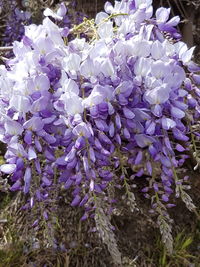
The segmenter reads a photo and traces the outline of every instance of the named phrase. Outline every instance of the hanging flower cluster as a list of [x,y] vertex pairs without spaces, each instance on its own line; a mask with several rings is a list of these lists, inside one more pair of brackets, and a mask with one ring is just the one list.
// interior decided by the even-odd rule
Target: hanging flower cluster
[[[20,41],[24,35],[24,26],[32,24],[32,19],[37,20],[31,12],[27,11],[26,5],[24,5],[24,10],[20,9],[16,0],[10,0],[6,3],[0,3],[0,13],[4,14],[5,24],[3,28],[1,44],[3,46],[11,46],[14,41]],[[48,8],[47,7],[44,13],[45,14],[51,17],[51,14],[58,22],[59,20],[58,26],[67,28],[65,27],[71,28],[75,25],[80,24],[85,16],[82,12],[78,12],[74,10],[76,2],[74,2],[65,7],[64,3],[61,3],[62,9],[58,9],[57,14]],[[38,11],[37,9],[37,13],[42,13],[42,10]],[[9,5],[9,9],[7,12],[7,5]],[[42,7],[38,7],[39,10]]]
[[[13,41],[17,40],[20,41],[24,33],[24,25],[27,25],[31,23],[31,16],[30,12],[24,11],[18,8],[16,0],[10,0],[5,3],[2,3],[1,6],[2,10],[0,11],[3,13],[5,8],[6,15],[5,13],[4,18],[5,20],[6,18],[4,31],[2,34],[2,45],[3,45],[7,46],[12,45]],[[6,6],[9,6],[9,10],[7,12],[8,7]]]
[[[184,182],[188,177],[178,177],[177,168],[182,166],[188,156],[193,124],[199,118],[200,112],[199,99],[200,91],[196,85],[200,83],[199,67],[191,60],[194,48],[189,49],[180,39],[180,35],[175,28],[179,22],[179,17],[169,18],[171,10],[162,7],[157,10],[153,18],[152,0],[124,0],[120,2],[116,1],[114,7],[109,3],[105,3],[105,12],[98,13],[94,21],[85,20],[82,24],[72,29],[60,28],[46,16],[41,25],[37,26],[33,24],[25,27],[25,35],[21,42],[14,42],[14,59],[10,60],[8,66],[1,66],[0,71],[0,140],[7,144],[6,163],[0,166],[0,171],[10,175],[12,191],[21,190],[31,197],[27,207],[33,207],[36,202],[48,201],[49,191],[58,186],[72,190],[72,206],[85,206],[85,212],[82,219],[95,216],[96,202],[97,197],[102,196],[112,204],[113,200],[107,198],[109,188],[124,185],[129,198],[130,183],[133,179],[145,175],[149,177],[149,186],[142,189],[147,198],[151,198],[153,209],[159,213],[158,222],[164,235],[166,230],[161,227],[168,218],[166,214],[166,207],[173,207],[173,196],[181,196],[190,210],[196,209],[185,190]],[[62,4],[56,14],[46,9],[44,14],[61,21],[66,12],[66,7]],[[67,41],[67,35],[73,33],[78,35],[72,41]],[[79,38],[80,32],[86,34],[86,38]],[[48,211],[43,215],[48,219]]]
[[[71,27],[72,29],[74,25],[77,25],[83,22],[84,17],[88,17],[83,13],[75,10],[77,5],[76,1],[72,1],[71,3],[66,2],[68,3],[63,2],[61,3],[59,8],[58,8],[57,12],[55,12],[49,8],[46,8],[44,12],[44,15],[53,18],[57,21],[57,25],[60,27],[64,27],[64,28],[68,27],[70,29]],[[67,7],[66,5],[67,3]]]

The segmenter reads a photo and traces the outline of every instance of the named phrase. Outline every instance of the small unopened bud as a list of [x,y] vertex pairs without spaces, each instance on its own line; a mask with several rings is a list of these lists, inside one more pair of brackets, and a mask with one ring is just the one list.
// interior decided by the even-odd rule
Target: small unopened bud
[[199,164],[198,162],[194,168],[194,170],[195,172],[198,168]]

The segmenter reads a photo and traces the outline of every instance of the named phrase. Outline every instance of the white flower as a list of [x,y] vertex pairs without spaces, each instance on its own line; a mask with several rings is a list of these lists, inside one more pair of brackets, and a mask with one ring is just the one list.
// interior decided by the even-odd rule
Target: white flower
[[72,53],[71,53],[66,57],[64,58],[62,64],[65,71],[68,72],[73,73],[71,74],[75,75],[77,71],[78,72],[80,68],[81,58],[78,54]]
[[76,114],[83,113],[82,98],[81,98],[76,94],[72,92],[66,92],[65,94],[61,95],[60,100],[62,100],[63,101],[65,106],[65,110],[68,115],[74,116]]
[[98,30],[97,28],[98,35],[99,33],[100,38],[105,39],[106,39],[110,40],[113,36],[113,23],[110,21],[106,21],[108,22],[105,22],[99,25]]

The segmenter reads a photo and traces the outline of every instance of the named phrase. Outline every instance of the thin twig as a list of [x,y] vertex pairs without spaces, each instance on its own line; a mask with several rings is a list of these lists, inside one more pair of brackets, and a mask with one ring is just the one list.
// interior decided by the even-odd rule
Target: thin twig
[[182,9],[184,16],[184,18],[189,19],[189,16],[186,10],[185,9],[183,4],[182,1],[179,0],[180,6]]
[[9,51],[13,49],[13,46],[9,46],[7,47],[0,47],[0,52],[5,51]]
[[8,58],[0,56],[0,60],[1,60],[6,62],[8,59]]
[[181,17],[185,19],[186,18],[184,12],[181,7],[179,3],[178,4],[177,0],[175,2],[175,3],[180,13],[181,16],[183,16]]

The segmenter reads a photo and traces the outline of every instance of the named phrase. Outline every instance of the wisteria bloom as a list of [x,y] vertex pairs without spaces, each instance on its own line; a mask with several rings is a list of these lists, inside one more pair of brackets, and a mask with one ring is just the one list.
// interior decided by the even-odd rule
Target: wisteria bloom
[[[0,168],[1,172],[9,175],[12,182],[11,190],[21,190],[35,201],[45,201],[54,187],[72,191],[72,206],[85,206],[84,219],[94,216],[96,206],[94,197],[108,195],[110,185],[126,186],[136,177],[148,176],[149,186],[143,190],[145,197],[150,198],[152,192],[152,205],[155,209],[160,205],[164,207],[170,203],[175,187],[179,190],[175,168],[180,167],[186,158],[185,151],[189,137],[189,124],[194,122],[186,123],[188,116],[198,118],[200,114],[199,101],[199,90],[196,86],[199,80],[198,70],[192,60],[193,48],[189,48],[180,40],[180,36],[175,27],[179,21],[179,17],[169,18],[170,10],[166,8],[159,8],[153,17],[152,0],[117,0],[114,6],[107,2],[105,6],[105,12],[100,12],[91,26],[93,36],[77,37],[67,43],[62,34],[62,29],[55,22],[62,20],[66,10],[62,4],[56,14],[47,8],[44,13],[46,17],[41,25],[25,26],[25,35],[21,42],[14,42],[14,58],[9,61],[7,68],[0,67],[0,110],[1,114],[0,125],[0,140],[7,144],[6,161]],[[127,169],[131,170],[132,174],[130,179]],[[157,175],[154,171],[155,167],[160,171]],[[171,39],[165,37],[167,32]]]

